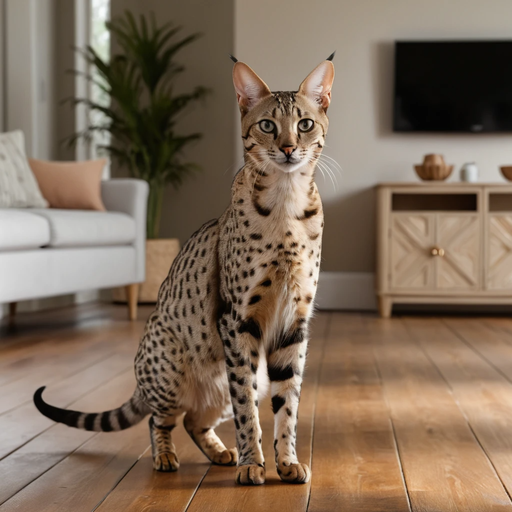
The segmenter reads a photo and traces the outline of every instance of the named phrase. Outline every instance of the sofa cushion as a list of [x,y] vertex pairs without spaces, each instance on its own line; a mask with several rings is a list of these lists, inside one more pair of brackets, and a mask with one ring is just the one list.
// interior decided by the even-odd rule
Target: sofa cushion
[[0,207],[5,208],[15,208],[30,207],[43,208],[48,206],[46,201],[42,195],[35,177],[29,166],[25,153],[25,145],[23,132],[19,130],[11,132],[0,134]]
[[36,178],[44,198],[49,202],[51,208],[106,211],[101,196],[101,182],[103,170],[108,159],[72,162],[60,162],[28,159],[30,166]]
[[50,227],[48,221],[42,217],[26,211],[15,209],[0,209],[0,251],[6,251],[32,249],[41,247],[50,243]]
[[30,211],[47,220],[50,226],[50,247],[72,247],[118,245],[124,245],[129,244],[135,240],[136,231],[134,219],[128,215],[116,212],[109,212],[74,210],[48,209],[35,209]]

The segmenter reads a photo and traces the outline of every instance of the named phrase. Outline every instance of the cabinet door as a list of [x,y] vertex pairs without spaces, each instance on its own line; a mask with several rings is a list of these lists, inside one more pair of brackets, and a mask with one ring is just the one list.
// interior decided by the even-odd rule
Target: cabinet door
[[433,256],[436,263],[436,285],[437,289],[456,290],[474,290],[479,288],[480,264],[480,223],[477,215],[441,213],[437,215],[436,248],[442,250],[442,256]]
[[501,290],[512,289],[512,214],[494,214],[489,217],[488,252],[487,277],[487,289],[494,290]]
[[392,215],[390,239],[390,262],[391,266],[390,273],[390,282],[391,288],[397,290],[426,291],[435,289],[435,262],[431,255],[431,249],[435,243],[435,228],[436,218],[435,214],[426,214],[398,213]]

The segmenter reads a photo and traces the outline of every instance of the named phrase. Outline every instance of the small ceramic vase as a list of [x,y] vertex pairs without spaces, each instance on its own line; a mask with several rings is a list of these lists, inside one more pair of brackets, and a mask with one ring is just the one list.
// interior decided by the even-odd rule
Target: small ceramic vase
[[466,182],[478,182],[478,168],[475,162],[471,162],[469,163],[465,163],[462,167],[460,171],[460,177],[461,181]]

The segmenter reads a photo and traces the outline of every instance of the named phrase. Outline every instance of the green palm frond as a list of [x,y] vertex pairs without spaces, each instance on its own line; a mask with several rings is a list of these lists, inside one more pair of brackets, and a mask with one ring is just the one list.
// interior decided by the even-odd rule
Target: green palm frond
[[197,165],[183,161],[183,150],[202,136],[197,133],[186,135],[175,133],[177,119],[189,106],[209,93],[207,88],[199,86],[184,94],[173,94],[175,78],[186,69],[174,59],[180,50],[201,37],[197,33],[182,37],[178,37],[182,28],[169,22],[158,25],[153,14],[148,19],[142,14],[138,20],[128,10],[122,17],[112,20],[106,24],[121,51],[106,61],[90,46],[80,51],[92,70],[85,78],[110,98],[111,104],[107,106],[84,98],[72,99],[73,104],[83,104],[92,112],[100,112],[100,123],[96,120],[83,132],[75,134],[69,140],[70,144],[80,138],[91,139],[95,132],[110,133],[111,143],[97,147],[130,170],[132,176],[147,180],[150,185],[150,203],[148,207],[148,237],[157,237],[160,213],[162,190],[168,183],[178,188],[187,176],[198,169]]

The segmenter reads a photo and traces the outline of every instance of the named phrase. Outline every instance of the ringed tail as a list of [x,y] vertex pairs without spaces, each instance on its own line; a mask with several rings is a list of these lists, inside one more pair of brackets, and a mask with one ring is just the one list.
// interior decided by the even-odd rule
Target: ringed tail
[[45,385],[36,391],[33,398],[35,406],[43,415],[56,422],[62,423],[71,427],[92,431],[106,432],[123,430],[135,425],[141,421],[149,414],[150,410],[142,401],[139,397],[135,394],[119,408],[99,413],[87,413],[55,407],[45,402],[42,397]]

